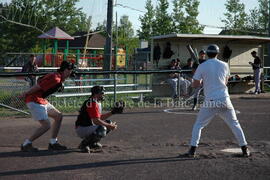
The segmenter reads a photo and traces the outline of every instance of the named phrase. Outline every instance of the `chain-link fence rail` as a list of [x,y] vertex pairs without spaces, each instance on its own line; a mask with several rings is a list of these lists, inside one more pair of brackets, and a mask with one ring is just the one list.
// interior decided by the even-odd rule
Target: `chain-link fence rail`
[[[129,108],[141,106],[156,105],[172,103],[172,101],[178,100],[178,102],[183,101],[189,102],[190,105],[193,101],[192,96],[192,90],[189,83],[188,85],[191,90],[189,95],[181,96],[184,92],[182,90],[183,83],[178,83],[177,91],[179,96],[172,99],[172,87],[167,81],[171,73],[177,73],[178,79],[187,83],[188,83],[188,80],[182,78],[181,74],[186,71],[177,70],[143,71],[106,71],[84,72],[77,70],[75,78],[70,78],[65,81],[64,85],[65,87],[63,92],[59,92],[54,94],[49,97],[49,101],[57,108],[61,111],[66,112],[73,112],[78,111],[82,104],[90,95],[90,88],[96,85],[101,85],[105,87],[106,99],[103,106],[105,109],[111,107],[113,103],[121,99],[127,102]],[[1,91],[0,104],[2,112],[3,112],[7,109],[18,112],[27,114],[28,112],[23,99],[19,96],[30,88],[29,83],[23,78],[30,75],[38,77],[49,72],[29,73],[20,73],[2,72],[0,75],[0,80]],[[160,97],[167,97],[166,102],[162,102],[165,100]]]
[[[66,53],[62,52],[54,53],[14,53],[10,52],[5,54],[0,57],[0,69],[4,67],[9,70],[18,70],[15,72],[20,72],[20,68],[24,65],[29,61],[31,55],[35,55],[36,59],[35,61],[40,70],[45,70],[49,67],[59,67],[62,61],[69,61],[73,63],[78,67],[86,69],[97,69],[101,70],[103,66],[104,58],[105,54],[102,53],[104,52],[94,51],[96,53],[88,53],[84,54],[77,50],[69,50],[75,52],[71,53]],[[135,61],[133,56],[125,53],[121,53],[115,54],[115,52],[112,56],[112,62],[111,66],[112,70],[117,70],[121,69],[130,70],[136,68],[134,64]]]

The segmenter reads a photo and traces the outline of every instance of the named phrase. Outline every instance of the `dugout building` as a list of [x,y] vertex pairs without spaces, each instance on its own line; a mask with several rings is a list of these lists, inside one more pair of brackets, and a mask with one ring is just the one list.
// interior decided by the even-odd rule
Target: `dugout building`
[[[231,74],[231,78],[229,84],[229,89],[230,93],[248,93],[254,89],[253,74],[252,68],[249,64],[250,61],[254,62],[250,52],[256,51],[258,56],[261,58],[264,68],[264,76],[261,80],[267,80],[269,76],[270,72],[268,68],[270,65],[269,59],[265,55],[265,51],[267,43],[270,43],[270,38],[264,37],[240,35],[237,36],[233,35],[217,35],[195,34],[170,34],[166,35],[156,36],[151,39],[151,61],[155,69],[166,69],[172,59],[177,59],[178,57],[181,61],[181,66],[185,65],[188,59],[191,55],[187,48],[188,44],[194,49],[196,54],[202,49],[206,50],[209,44],[217,44],[220,48],[220,53],[218,58],[229,63]],[[164,84],[160,84],[160,82],[167,78],[165,73],[153,77],[152,89],[155,96],[167,96],[171,93],[167,91],[168,85]]]

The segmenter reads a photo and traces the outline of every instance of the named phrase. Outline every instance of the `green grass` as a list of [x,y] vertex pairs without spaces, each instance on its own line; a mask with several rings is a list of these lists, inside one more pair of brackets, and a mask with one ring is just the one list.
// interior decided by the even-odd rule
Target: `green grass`
[[270,92],[270,87],[266,85],[264,87],[264,91],[266,92]]

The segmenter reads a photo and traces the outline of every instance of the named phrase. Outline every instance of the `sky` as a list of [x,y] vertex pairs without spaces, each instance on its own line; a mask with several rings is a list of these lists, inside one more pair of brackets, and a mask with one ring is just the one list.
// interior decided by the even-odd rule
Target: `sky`
[[[198,20],[200,24],[209,25],[213,26],[224,27],[224,25],[221,21],[221,19],[224,19],[224,14],[226,10],[225,6],[226,0],[200,0]],[[107,0],[81,0],[76,6],[83,8],[83,10],[88,16],[92,16],[92,21],[95,26],[98,22],[102,22],[106,19],[107,5]],[[116,6],[114,9],[114,20],[115,18],[115,12],[117,12],[118,18],[118,23],[121,15],[128,15],[129,19],[132,23],[135,30],[139,29],[140,25],[139,16],[144,14],[144,13],[120,6]],[[120,4],[125,5],[141,11],[145,11],[145,4],[146,0],[113,0]],[[246,12],[249,12],[249,10],[254,8],[254,7],[258,6],[258,0],[240,0],[240,2],[245,4]],[[222,30],[217,28],[212,28],[206,27],[204,31],[205,34],[217,34]],[[152,0],[154,7],[156,6],[158,0]],[[172,6],[172,0],[168,0],[171,6]],[[170,10],[173,8],[170,6]]]
[[[200,0],[199,10],[199,14],[197,18],[200,24],[213,26],[218,27],[224,27],[224,25],[221,21],[221,19],[224,19],[224,14],[226,11],[225,4],[227,0]],[[134,10],[118,5],[114,7],[114,22],[115,20],[115,15],[117,11],[118,21],[119,22],[120,17],[124,15],[128,15],[129,19],[132,23],[135,30],[135,32],[140,28],[140,24],[139,17],[144,15],[145,9],[145,4],[146,0],[114,0],[114,3],[119,4],[133,8],[139,10],[139,11]],[[82,9],[88,16],[92,16],[92,23],[94,28],[98,23],[102,23],[106,19],[107,13],[107,4],[108,0],[79,0],[76,6]],[[249,10],[254,8],[258,6],[258,0],[240,0],[240,2],[245,4],[245,9],[248,14]],[[221,30],[221,28],[205,27],[204,32],[206,34],[218,34]],[[172,0],[168,0],[170,5],[169,12],[172,8]],[[158,0],[152,0],[154,7],[156,6]],[[9,2],[12,0],[0,0],[0,2]]]

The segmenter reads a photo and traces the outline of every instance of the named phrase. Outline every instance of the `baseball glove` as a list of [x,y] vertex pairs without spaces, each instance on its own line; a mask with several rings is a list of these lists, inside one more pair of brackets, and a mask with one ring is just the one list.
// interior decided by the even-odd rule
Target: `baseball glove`
[[116,102],[114,106],[111,110],[111,113],[114,114],[119,114],[123,113],[123,112],[125,105],[124,101],[118,101],[120,102]]

